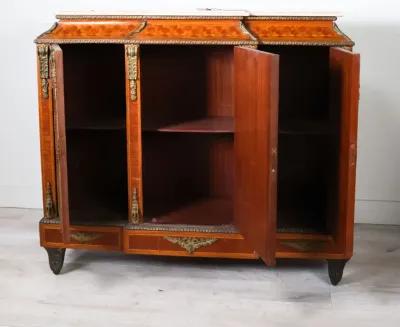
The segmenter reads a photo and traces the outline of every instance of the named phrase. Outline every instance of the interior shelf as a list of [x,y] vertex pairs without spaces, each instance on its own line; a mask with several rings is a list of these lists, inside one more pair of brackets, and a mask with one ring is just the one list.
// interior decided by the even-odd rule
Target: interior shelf
[[157,224],[177,224],[200,225],[224,225],[232,223],[233,214],[232,201],[221,198],[206,198],[188,202],[185,204],[180,204],[179,206],[169,210],[162,210],[162,212],[157,212],[159,211],[156,205],[145,206],[145,212],[147,212],[145,219],[145,221]]
[[207,118],[201,119],[182,122],[181,123],[173,124],[157,128],[158,127],[153,128],[144,126],[145,131],[171,132],[190,133],[234,133],[234,122],[233,117],[209,117]]

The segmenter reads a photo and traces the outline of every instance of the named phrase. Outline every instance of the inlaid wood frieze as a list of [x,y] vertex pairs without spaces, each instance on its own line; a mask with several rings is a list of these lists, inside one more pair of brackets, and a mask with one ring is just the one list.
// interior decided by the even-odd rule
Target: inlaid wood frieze
[[257,43],[280,44],[303,44],[352,46],[353,42],[343,33],[339,30],[334,22],[337,17],[330,16],[322,17],[282,16],[260,17],[208,17],[143,16],[70,16],[60,15],[58,24],[38,37],[37,42],[42,43],[138,43],[161,44],[224,44],[241,45]]
[[337,28],[336,24],[328,20],[312,20],[308,21],[304,20],[248,20],[246,24],[249,30],[261,43],[272,44],[286,44],[291,43],[296,44],[309,43],[307,44],[334,45],[353,45],[353,42]]

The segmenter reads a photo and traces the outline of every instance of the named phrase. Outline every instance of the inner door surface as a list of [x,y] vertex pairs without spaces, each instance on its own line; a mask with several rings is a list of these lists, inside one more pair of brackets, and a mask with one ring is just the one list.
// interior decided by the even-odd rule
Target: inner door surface
[[245,238],[267,265],[275,265],[275,251],[277,208],[277,160],[279,73],[279,56],[274,54],[240,47],[234,49],[234,95],[235,117],[235,138],[234,142],[235,160],[234,222]]
[[338,216],[336,227],[334,231],[335,240],[338,246],[338,251],[344,254],[346,258],[350,258],[353,253],[354,215],[355,193],[356,167],[357,141],[358,110],[359,92],[360,55],[359,54],[338,48],[330,48],[331,103],[334,111],[338,113],[340,134],[339,147],[339,188],[338,192],[339,206],[337,214]]
[[69,212],[68,185],[67,155],[66,140],[65,108],[64,93],[64,80],[63,57],[62,49],[57,45],[51,45],[52,74],[56,76],[52,76],[52,93],[55,111],[55,132],[56,154],[57,187],[58,195],[58,208],[59,216],[61,220],[63,241],[68,243],[70,234],[69,229],[70,225]]

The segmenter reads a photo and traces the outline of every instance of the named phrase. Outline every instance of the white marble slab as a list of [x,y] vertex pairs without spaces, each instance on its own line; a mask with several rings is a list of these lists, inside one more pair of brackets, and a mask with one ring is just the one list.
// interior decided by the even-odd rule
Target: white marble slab
[[321,12],[297,11],[269,11],[261,10],[251,11],[243,9],[233,10],[234,9],[211,8],[199,8],[192,10],[149,10],[127,11],[117,11],[113,12],[108,11],[104,12],[100,11],[64,11],[57,13],[57,16],[131,16],[208,16],[212,17],[225,16],[241,17],[252,16],[289,16],[324,17],[341,16],[341,12],[329,12],[325,11]]

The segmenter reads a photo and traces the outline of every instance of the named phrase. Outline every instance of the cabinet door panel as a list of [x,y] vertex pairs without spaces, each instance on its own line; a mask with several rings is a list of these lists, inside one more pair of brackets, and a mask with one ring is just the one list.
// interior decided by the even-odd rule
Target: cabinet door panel
[[338,218],[335,232],[335,239],[340,251],[351,257],[353,250],[353,236],[354,214],[355,192],[356,164],[357,135],[359,86],[359,79],[360,59],[359,55],[343,49],[335,48],[331,48],[330,53],[331,98],[334,112],[338,112],[339,118],[340,137],[339,146],[339,192],[338,197],[339,201]]
[[67,154],[66,141],[65,111],[64,92],[64,80],[63,57],[62,49],[57,45],[52,45],[51,48],[52,81],[53,85],[52,92],[55,110],[55,132],[56,154],[57,185],[58,193],[58,207],[59,215],[61,220],[63,240],[65,242],[69,242],[70,230],[68,188]]
[[275,258],[276,219],[277,191],[277,154],[278,110],[279,60],[279,56],[265,52],[244,48],[235,48],[234,57],[235,84],[234,88],[235,96],[235,208],[234,216],[235,223],[245,238],[267,265],[275,265]]

